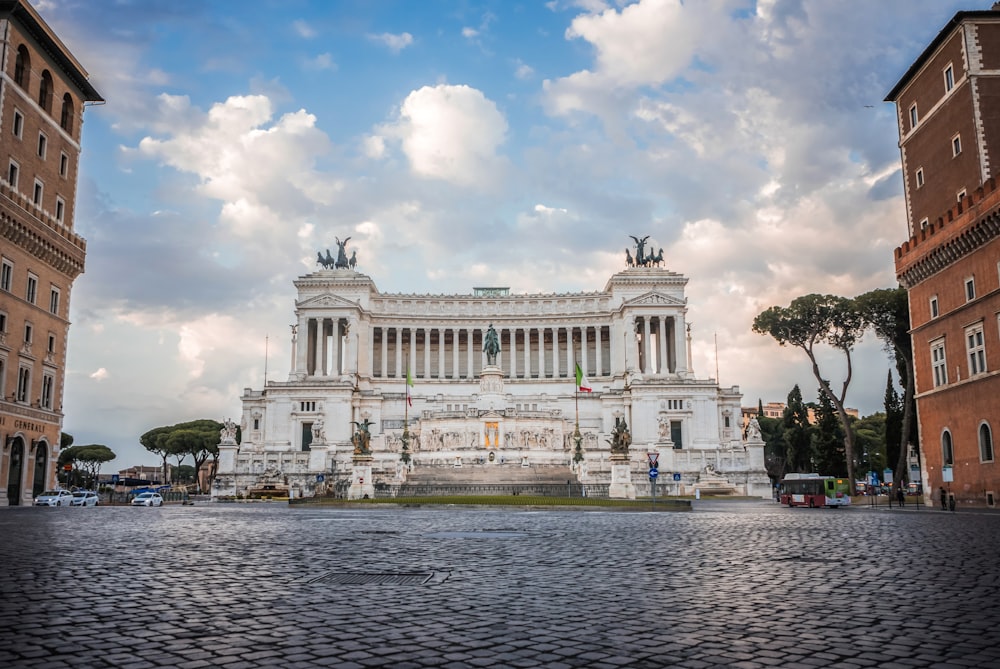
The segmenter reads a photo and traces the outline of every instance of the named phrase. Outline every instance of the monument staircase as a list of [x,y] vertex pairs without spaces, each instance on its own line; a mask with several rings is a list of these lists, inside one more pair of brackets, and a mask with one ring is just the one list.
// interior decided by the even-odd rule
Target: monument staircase
[[407,479],[403,484],[387,486],[376,486],[376,496],[422,497],[427,496],[493,495],[517,495],[575,497],[606,497],[608,486],[599,484],[582,484],[578,481],[576,473],[567,465],[534,465],[524,466],[517,462],[464,464],[459,467],[422,467],[418,465],[407,474]]

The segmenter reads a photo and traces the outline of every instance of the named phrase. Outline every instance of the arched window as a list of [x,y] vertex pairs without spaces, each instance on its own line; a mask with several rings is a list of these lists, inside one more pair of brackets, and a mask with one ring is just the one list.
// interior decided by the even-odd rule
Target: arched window
[[33,479],[32,492],[33,497],[40,495],[47,487],[48,469],[48,448],[46,442],[41,442],[37,444],[35,452],[35,466]]
[[952,466],[954,462],[952,439],[950,432],[946,429],[942,434],[942,464],[948,466]]
[[980,458],[982,462],[992,462],[994,458],[991,430],[988,424],[984,422],[980,427],[979,432],[979,438]]
[[44,70],[42,74],[38,100],[38,104],[47,112],[51,113],[53,86],[52,78],[48,70]]
[[18,47],[15,64],[14,77],[15,83],[24,89],[28,88],[30,76],[30,56],[26,47],[22,45]]
[[74,110],[73,100],[70,94],[66,93],[63,97],[60,121],[60,126],[66,131],[72,134],[72,129]]

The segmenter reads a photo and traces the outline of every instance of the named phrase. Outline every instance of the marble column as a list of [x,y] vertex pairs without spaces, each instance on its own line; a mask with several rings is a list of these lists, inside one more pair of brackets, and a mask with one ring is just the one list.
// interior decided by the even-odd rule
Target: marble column
[[400,326],[393,329],[395,333],[396,352],[394,364],[395,374],[395,378],[403,378],[404,373],[403,364],[403,343],[402,339],[403,335],[403,330]]
[[585,325],[581,327],[581,346],[580,365],[584,376],[589,376],[588,371],[588,338],[587,333],[588,327]]
[[552,378],[559,378],[559,328],[554,326],[551,328],[553,341],[552,342],[552,365],[553,371]]
[[670,361],[669,350],[667,335],[668,319],[664,314],[658,317],[658,328],[659,332],[658,341],[658,350],[662,352],[658,355],[659,363],[659,374],[664,377],[670,372],[669,365]]
[[431,334],[431,328],[423,328],[424,340],[424,362],[422,379],[432,379],[430,362],[431,358],[430,354],[431,350],[430,342]]
[[440,327],[437,328],[438,340],[438,365],[439,365],[437,377],[439,379],[445,379],[445,329]]
[[318,342],[318,346],[320,362],[320,376],[330,376],[329,346],[332,339],[330,319],[324,318],[320,320]]
[[523,354],[523,378],[527,379],[531,379],[531,357],[530,334],[530,328],[526,327],[521,328],[523,335],[523,343],[524,347]]
[[576,353],[574,337],[574,326],[570,326],[566,328],[567,335],[566,360],[567,378],[575,378],[575,368],[574,361]]
[[537,351],[538,355],[538,379],[544,379],[546,375],[545,344],[545,327],[537,327],[538,337]]
[[388,368],[387,356],[388,354],[388,328],[383,326],[380,330],[381,332],[381,353],[380,374],[383,379],[387,378]]
[[467,335],[467,361],[466,378],[471,379],[475,379],[474,366],[474,330],[471,326],[466,329]]
[[603,372],[603,361],[602,348],[603,344],[602,337],[602,325],[599,324],[595,326],[595,376],[599,377],[604,375]]
[[679,314],[674,318],[675,336],[675,348],[676,370],[679,375],[686,375],[687,371],[687,355],[685,338],[686,336],[683,314]]
[[652,348],[650,345],[651,330],[649,316],[643,316],[643,331],[642,346],[643,352],[642,363],[642,371],[645,376],[652,372],[651,357]]
[[460,338],[459,340],[460,328],[451,328],[453,342],[452,351],[452,379],[460,379],[459,356],[459,348]]
[[411,326],[409,329],[409,346],[407,364],[407,368],[410,375],[415,379],[417,376],[415,365],[416,359],[416,328]]

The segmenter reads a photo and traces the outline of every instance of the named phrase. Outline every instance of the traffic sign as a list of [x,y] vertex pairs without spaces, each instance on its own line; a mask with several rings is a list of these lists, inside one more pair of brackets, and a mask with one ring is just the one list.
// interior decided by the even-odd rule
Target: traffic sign
[[325,481],[325,475],[321,473],[316,475],[316,481],[321,483]]
[[673,480],[676,481],[680,481],[681,479],[681,474],[679,473],[674,473],[673,476]]
[[656,479],[658,475],[658,469],[655,467],[650,467],[649,472],[649,478],[652,479]]
[[652,469],[657,468],[658,464],[658,452],[647,452],[647,455],[649,463],[649,467]]

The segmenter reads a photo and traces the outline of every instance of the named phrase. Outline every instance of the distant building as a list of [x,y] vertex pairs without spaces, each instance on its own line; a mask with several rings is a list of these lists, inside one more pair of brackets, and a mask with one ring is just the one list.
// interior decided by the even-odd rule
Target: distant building
[[907,211],[909,239],[894,251],[897,280],[908,290],[924,490],[931,496],[943,485],[963,503],[994,506],[1000,487],[1000,466],[996,461],[994,434],[1000,422],[1000,196],[995,177],[1000,147],[1000,11],[959,11],[936,36],[885,98],[896,104]]
[[[785,410],[787,406],[785,402],[768,402],[763,405],[764,417],[775,419],[783,419]],[[759,411],[759,407],[741,407],[743,429],[745,431],[751,419],[758,416]],[[808,422],[812,425],[816,424],[815,410],[811,407],[807,408],[808,418]],[[854,408],[845,407],[845,412],[850,416],[856,418],[860,417],[859,410]]]
[[[223,440],[212,494],[222,496],[281,489],[296,497],[332,492],[349,495],[367,486],[389,496],[420,482],[503,483],[533,479],[577,484],[596,494],[614,494],[622,468],[648,487],[649,453],[658,453],[663,476],[659,494],[690,494],[709,485],[744,495],[771,496],[763,461],[763,444],[744,444],[738,423],[741,394],[738,387],[722,387],[713,379],[697,377],[692,371],[684,276],[658,267],[632,267],[612,276],[601,292],[513,295],[505,288],[476,288],[471,294],[425,295],[380,293],[371,277],[349,269],[323,269],[298,278],[288,381],[270,381],[262,388],[243,391],[242,443]],[[610,445],[621,420],[631,431],[631,449],[623,462],[614,460]],[[354,457],[360,424],[371,447],[369,474],[360,475]],[[493,364],[484,349],[494,330],[500,349]],[[592,392],[576,392],[576,365],[590,382]],[[404,459],[404,428],[410,442]],[[578,425],[580,451],[574,439]]]
[[0,78],[0,304],[0,505],[31,505],[33,495],[56,485],[56,468],[63,416],[63,392],[71,289],[75,278],[84,271],[86,241],[74,232],[75,203],[84,103],[102,101],[83,68],[34,9],[25,0],[0,0],[0,59],[3,69]]

